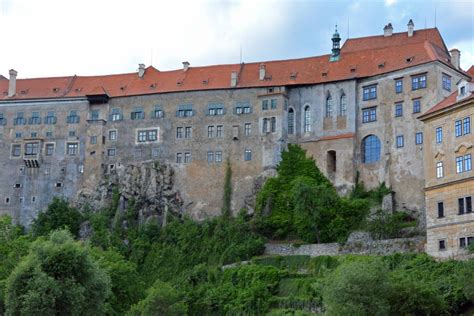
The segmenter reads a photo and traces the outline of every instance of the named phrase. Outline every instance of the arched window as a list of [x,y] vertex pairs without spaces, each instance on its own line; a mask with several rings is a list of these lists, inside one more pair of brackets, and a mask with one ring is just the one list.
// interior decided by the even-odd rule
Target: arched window
[[340,102],[340,108],[339,110],[340,116],[346,116],[347,106],[347,99],[345,94],[344,93],[341,95]]
[[369,135],[363,139],[362,144],[362,162],[365,163],[371,163],[376,162],[380,160],[381,146],[381,145],[380,141],[378,137],[374,135]]
[[288,134],[293,134],[294,132],[294,112],[293,108],[290,108],[288,111]]
[[332,115],[332,99],[331,95],[329,95],[326,100],[326,112],[325,116],[327,117],[331,117]]
[[309,105],[304,108],[304,132],[306,133],[311,131],[311,116],[310,107]]

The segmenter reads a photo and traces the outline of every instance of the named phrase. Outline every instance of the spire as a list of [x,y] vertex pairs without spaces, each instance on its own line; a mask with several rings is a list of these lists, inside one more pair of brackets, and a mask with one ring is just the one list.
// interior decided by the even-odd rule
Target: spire
[[337,23],[335,26],[335,31],[332,38],[333,45],[332,46],[332,53],[330,59],[330,61],[338,61],[340,58],[340,43],[341,39],[337,29]]

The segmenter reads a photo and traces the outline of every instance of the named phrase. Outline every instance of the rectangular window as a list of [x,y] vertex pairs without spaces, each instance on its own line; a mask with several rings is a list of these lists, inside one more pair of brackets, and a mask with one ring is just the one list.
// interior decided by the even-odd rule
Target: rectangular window
[[154,129],[152,130],[141,130],[137,131],[137,142],[153,142],[158,140],[158,130]]
[[176,163],[181,164],[183,161],[183,157],[182,153],[177,153],[176,156]]
[[12,156],[15,157],[19,157],[21,154],[21,145],[13,145],[12,148]]
[[55,148],[54,144],[46,144],[46,156],[50,156],[54,155],[54,146]]
[[395,105],[395,117],[402,117],[403,115],[403,105],[402,103],[398,103],[396,104]]
[[426,74],[424,74],[422,75],[412,76],[412,90],[416,90],[420,89],[425,88],[427,87],[426,80]]
[[375,85],[371,86],[365,87],[363,89],[363,99],[364,101],[374,99],[378,98],[377,97],[377,86]]
[[275,133],[276,131],[276,118],[274,117],[273,116],[270,120],[271,129],[271,133]]
[[472,169],[472,158],[471,154],[468,154],[464,156],[464,171],[471,171]]
[[37,155],[39,151],[39,144],[37,143],[26,143],[25,146],[25,156],[28,156]]
[[192,128],[190,127],[185,127],[185,138],[191,138],[192,134]]
[[131,120],[143,120],[145,118],[145,114],[142,108],[135,108],[131,113]]
[[184,163],[190,163],[191,161],[191,153],[189,152],[185,152],[184,157]]
[[110,130],[109,133],[109,140],[113,141],[117,140],[117,131],[115,130]]
[[455,121],[455,136],[458,137],[462,136],[462,120],[459,120]]
[[70,124],[78,124],[80,122],[80,118],[77,114],[77,111],[75,110],[71,110],[69,114],[69,116],[67,116],[67,123]]
[[396,137],[396,147],[399,148],[404,147],[404,136],[402,135],[400,135]]
[[262,110],[268,110],[269,106],[269,101],[267,100],[262,100]]
[[376,107],[372,107],[372,108],[363,109],[362,111],[363,117],[363,123],[366,123],[376,121]]
[[135,148],[134,153],[134,157],[136,158],[140,158],[142,156],[142,152],[141,148]]
[[53,137],[53,132],[51,131],[47,131],[46,133],[46,137],[51,138]]
[[444,174],[443,167],[443,162],[437,162],[436,167],[436,172],[437,178],[442,178]]
[[208,134],[208,138],[212,138],[214,134],[214,126],[208,126],[207,132]]
[[17,111],[16,116],[14,119],[14,125],[25,125],[26,123],[26,119],[24,117],[24,113],[22,112],[18,112]]
[[463,171],[463,158],[461,155],[460,157],[456,157],[456,173],[462,173]]
[[99,118],[100,111],[98,110],[92,110],[90,114],[91,121],[92,120],[98,120]]
[[116,150],[115,148],[111,148],[107,150],[107,154],[110,158],[111,157],[116,155]]
[[0,126],[5,125],[7,124],[7,120],[3,113],[0,113]]
[[415,144],[418,145],[423,144],[423,133],[421,132],[417,132],[415,135]]
[[459,240],[459,247],[461,248],[465,248],[466,246],[466,239],[465,237],[461,237]]
[[208,107],[207,115],[212,116],[219,116],[224,115],[225,111],[224,110],[224,104],[222,103],[210,103],[209,102]]
[[152,118],[158,119],[159,118],[163,118],[164,116],[164,111],[159,107],[155,107],[155,108],[152,113]]
[[250,149],[246,149],[244,155],[244,160],[247,161],[251,161],[252,159],[252,151]]
[[442,143],[443,135],[442,131],[442,127],[438,127],[437,129],[436,127],[436,143],[438,144]]
[[216,133],[216,137],[218,138],[222,138],[223,136],[223,125],[217,125]]
[[90,144],[97,144],[97,136],[90,136]]
[[451,91],[451,77],[445,74],[443,74],[442,77],[442,88],[448,91]]
[[461,215],[465,213],[465,199],[463,198],[459,198],[458,201],[458,214]]
[[251,134],[251,123],[245,123],[244,128],[244,132],[245,136],[250,136]]
[[444,216],[444,202],[438,202],[437,207],[438,205],[438,218],[443,218]]
[[417,100],[413,100],[413,113],[420,113],[421,111],[421,100],[419,99],[415,99]]
[[222,151],[216,151],[215,154],[215,162],[222,162]]
[[72,156],[74,156],[78,154],[78,143],[67,143],[67,147],[66,145],[67,151],[67,155]]
[[68,136],[71,137],[76,137],[76,131],[72,130],[70,132],[69,130]]
[[208,163],[210,163],[214,162],[214,152],[212,151],[208,151],[207,154],[207,159]]
[[48,111],[46,117],[44,119],[44,123],[47,124],[56,124],[57,120],[56,116],[54,111]]
[[465,198],[466,204],[466,213],[472,213],[472,198],[470,196]]
[[395,92],[398,94],[403,92],[403,79],[396,79],[395,82]]
[[30,138],[37,138],[37,134],[38,136],[37,132],[31,132],[30,136],[32,137]]
[[471,132],[471,122],[470,117],[466,117],[465,119],[464,117],[463,124],[463,133],[464,135],[472,133]]
[[29,122],[28,123],[32,125],[37,125],[41,124],[41,122],[40,113],[38,112],[32,112],[32,116],[29,118]]
[[183,138],[183,127],[177,127],[176,132],[176,138],[179,139]]
[[16,132],[15,134],[15,138],[22,138],[22,133],[20,132]]
[[178,117],[192,117],[194,113],[192,104],[181,104],[183,105],[179,105],[178,108],[176,115]]
[[118,108],[113,108],[110,115],[110,120],[113,121],[121,121],[123,118],[123,116],[120,109]]
[[445,250],[446,248],[445,240],[439,240],[439,250]]
[[277,107],[277,99],[271,99],[271,109],[276,109]]

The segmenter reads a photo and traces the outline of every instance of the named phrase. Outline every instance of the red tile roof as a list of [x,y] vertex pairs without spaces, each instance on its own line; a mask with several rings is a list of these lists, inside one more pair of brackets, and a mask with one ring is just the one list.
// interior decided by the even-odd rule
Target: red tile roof
[[12,98],[7,98],[8,80],[0,80],[0,100],[69,97],[81,97],[106,93],[109,97],[113,97],[198,90],[229,89],[231,81],[231,72],[236,71],[238,75],[237,88],[311,84],[367,77],[394,71],[437,60],[449,65],[449,55],[437,28],[415,31],[414,37],[408,37],[406,32],[394,34],[390,37],[374,36],[347,40],[341,50],[340,60],[336,62],[329,62],[329,55],[296,59],[264,62],[266,69],[266,80],[259,80],[259,71],[260,63],[217,65],[200,67],[190,67],[186,70],[160,71],[151,66],[147,68],[143,78],[139,78],[137,73],[97,76],[77,76],[53,78],[17,79],[17,94]]

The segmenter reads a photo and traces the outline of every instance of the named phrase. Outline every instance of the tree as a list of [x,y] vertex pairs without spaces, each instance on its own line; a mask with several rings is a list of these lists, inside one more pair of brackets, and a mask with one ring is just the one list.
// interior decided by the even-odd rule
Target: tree
[[92,259],[87,248],[74,241],[68,230],[54,231],[47,240],[39,239],[33,244],[29,253],[14,270],[7,280],[6,291],[6,315],[13,315],[96,315],[103,314],[105,307],[105,301],[110,291],[110,280],[107,274]]
[[231,215],[231,211],[232,189],[232,171],[231,164],[229,159],[227,159],[226,167],[226,171],[224,181],[223,205],[222,209],[222,213],[224,217],[228,217]]
[[54,198],[46,210],[39,213],[37,219],[35,219],[32,226],[34,235],[39,236],[45,236],[54,230],[67,228],[74,236],[78,236],[82,219],[82,214],[77,209],[70,207],[67,201],[63,199]]

